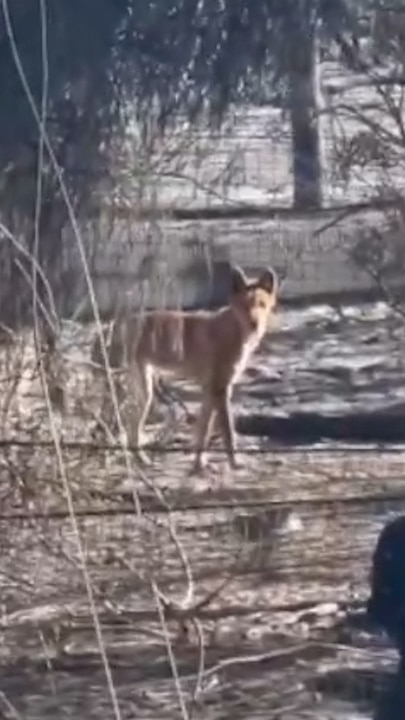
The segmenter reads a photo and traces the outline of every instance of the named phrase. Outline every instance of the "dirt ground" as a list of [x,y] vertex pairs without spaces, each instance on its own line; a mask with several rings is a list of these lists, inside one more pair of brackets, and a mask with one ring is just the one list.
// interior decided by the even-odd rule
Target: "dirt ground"
[[[62,429],[64,445],[59,456],[52,443],[38,387],[37,406],[25,382],[19,408],[30,407],[13,432],[15,443],[2,442],[0,460],[0,515],[3,543],[1,564],[0,718],[183,718],[329,718],[403,718],[381,705],[380,694],[387,689],[397,665],[396,651],[381,636],[373,635],[358,622],[367,596],[370,561],[377,534],[385,522],[405,506],[404,446],[338,444],[322,438],[310,444],[278,443],[274,438],[240,434],[239,445],[245,469],[231,473],[224,466],[222,453],[214,450],[212,470],[203,479],[190,478],[190,428],[183,408],[195,413],[197,394],[184,383],[175,384],[169,405],[160,406],[149,431],[158,444],[152,468],[145,475],[121,449],[91,448],[83,415],[84,394],[79,417],[74,370],[67,386],[72,401],[64,418],[55,418],[54,433]],[[381,305],[345,310],[342,316],[329,307],[280,314],[278,326],[247,374],[235,401],[238,419],[256,414],[288,417],[298,410],[310,410],[322,416],[359,409],[365,413],[402,400],[402,322]],[[119,712],[115,712],[99,642],[105,650]],[[77,528],[69,516],[69,503],[75,508]],[[66,345],[72,368],[78,359]],[[85,559],[88,575],[87,587],[81,570]],[[95,631],[92,617],[95,609],[100,623]]]

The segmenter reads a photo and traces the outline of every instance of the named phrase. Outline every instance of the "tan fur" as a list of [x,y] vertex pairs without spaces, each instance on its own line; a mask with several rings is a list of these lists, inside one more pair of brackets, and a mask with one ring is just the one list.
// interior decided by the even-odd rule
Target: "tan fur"
[[[131,439],[138,448],[144,443],[144,426],[152,403],[154,378],[157,372],[169,372],[196,382],[202,389],[202,403],[197,425],[195,457],[193,471],[200,471],[203,466],[203,458],[212,430],[214,419],[221,434],[231,468],[236,468],[234,432],[230,405],[233,386],[239,379],[267,330],[270,317],[276,304],[277,280],[273,270],[267,269],[255,280],[247,279],[241,268],[232,268],[232,287],[228,306],[216,311],[190,311],[155,310],[139,314],[128,314],[120,316],[104,333],[110,367],[113,371],[120,369],[126,373],[131,393],[142,394],[138,416],[132,427]],[[100,367],[104,367],[100,338],[96,337],[92,352],[92,361]],[[139,456],[145,463],[149,462],[144,452],[139,449]]]

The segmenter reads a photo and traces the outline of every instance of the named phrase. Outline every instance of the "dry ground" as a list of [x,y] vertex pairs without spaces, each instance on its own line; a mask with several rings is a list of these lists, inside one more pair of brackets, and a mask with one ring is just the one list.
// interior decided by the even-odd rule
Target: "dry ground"
[[[78,520],[78,527],[121,713],[124,718],[171,718],[182,717],[166,647],[170,640],[184,701],[193,718],[349,718],[372,717],[375,697],[387,671],[395,669],[396,655],[386,642],[349,623],[346,616],[355,613],[367,596],[367,580],[373,547],[382,524],[405,505],[404,448],[345,448],[330,444],[280,449],[268,438],[240,437],[246,468],[232,474],[225,470],[221,453],[213,455],[217,467],[201,481],[189,478],[188,428],[182,408],[172,399],[171,408],[161,407],[151,431],[155,435],[177,417],[174,436],[166,432],[161,439],[172,451],[154,453],[154,466],[145,477],[123,451],[86,447],[86,425],[83,421],[84,384],[81,391],[81,416],[77,414],[77,377],[67,384],[71,399],[66,418],[55,421],[71,445],[62,449],[64,476],[52,445],[41,398],[20,397],[19,428],[8,429],[21,444],[2,445],[0,460],[0,501],[3,548],[0,570],[2,611],[0,657],[0,716],[28,718],[109,718],[114,716],[89,606],[75,531],[68,516],[67,491],[69,487]],[[331,309],[281,315],[278,330],[248,374],[239,394],[238,415],[269,411],[268,387],[286,414],[306,405],[323,413],[333,409],[374,408],[384,403],[384,393],[400,402],[402,370],[402,323],[381,306],[346,310],[342,319]],[[167,600],[166,635],[160,622],[154,582]],[[175,390],[193,414],[196,398],[190,388],[179,383]],[[186,572],[193,575],[192,613],[185,614],[182,603],[190,588]],[[212,592],[212,599],[197,607]],[[24,393],[30,389],[25,376]]]
[[[119,456],[105,464],[101,452],[85,458],[82,452],[65,452],[66,469],[79,515],[79,525],[108,655],[123,717],[180,717],[165,644],[149,579],[155,578],[164,594],[180,602],[187,590],[184,568],[171,535],[174,529],[194,576],[196,602],[224,583],[220,593],[196,613],[205,651],[194,717],[278,717],[277,710],[290,707],[281,717],[339,717],[338,704],[346,700],[367,711],[372,705],[370,694],[385,666],[395,666],[395,654],[368,635],[348,628],[345,616],[365,599],[371,553],[378,531],[387,517],[405,504],[402,452],[313,452],[270,453],[250,458],[248,472],[197,483],[186,478],[186,458],[157,461],[150,490],[136,474],[122,482],[127,472]],[[3,669],[0,687],[24,718],[113,717],[79,563],[76,539],[69,520],[57,515],[67,509],[63,498],[56,499],[60,482],[53,452],[42,448],[26,461],[25,488],[4,502],[17,518],[3,518],[2,602],[3,608],[1,659]],[[185,696],[189,702],[197,681],[201,650],[193,621],[188,624],[188,636],[169,612],[167,625]],[[135,487],[144,510],[142,519],[134,515],[131,493]],[[21,458],[13,461],[21,468],[27,451],[20,449]],[[34,518],[34,513],[42,510],[48,518]],[[172,508],[170,529],[166,503]],[[4,489],[8,470],[3,469]],[[160,503],[156,489],[163,491]]]

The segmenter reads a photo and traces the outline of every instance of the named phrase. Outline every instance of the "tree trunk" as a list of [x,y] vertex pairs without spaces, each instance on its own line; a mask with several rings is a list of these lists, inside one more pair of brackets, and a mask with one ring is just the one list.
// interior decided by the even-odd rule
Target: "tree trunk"
[[291,118],[294,190],[294,207],[301,210],[319,208],[322,204],[322,157],[319,118],[320,85],[319,80],[319,45],[316,31],[312,29],[293,37],[289,60],[288,74],[290,103],[289,108]]

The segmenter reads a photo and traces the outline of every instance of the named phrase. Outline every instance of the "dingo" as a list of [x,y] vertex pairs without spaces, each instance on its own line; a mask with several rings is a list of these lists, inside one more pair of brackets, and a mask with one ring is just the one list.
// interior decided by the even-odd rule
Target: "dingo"
[[[136,420],[131,425],[131,439],[138,449],[138,457],[144,464],[149,464],[149,458],[141,448],[145,442],[144,427],[152,402],[155,373],[169,372],[196,382],[202,389],[202,403],[197,423],[195,459],[191,472],[200,472],[204,466],[204,457],[215,421],[223,440],[230,467],[241,467],[235,457],[234,431],[230,405],[233,386],[239,379],[267,330],[270,317],[276,304],[277,288],[277,275],[271,268],[264,270],[257,279],[248,279],[239,267],[231,268],[231,291],[228,305],[216,311],[193,311],[153,310],[138,314],[129,312],[120,316],[103,331],[111,371],[124,371],[128,381],[129,393],[142,394]],[[105,384],[106,378],[100,336],[93,341],[92,362],[103,374]],[[117,384],[117,397],[120,389]]]

